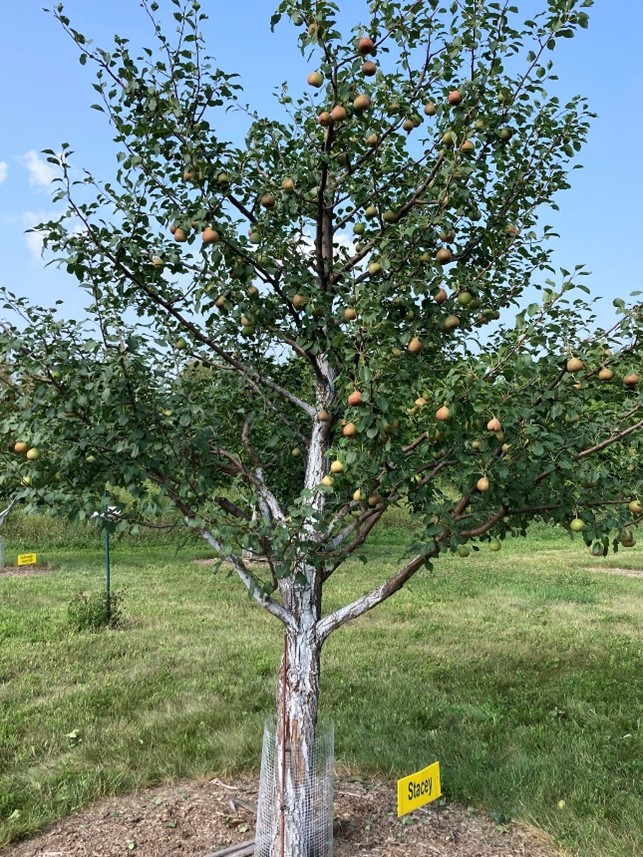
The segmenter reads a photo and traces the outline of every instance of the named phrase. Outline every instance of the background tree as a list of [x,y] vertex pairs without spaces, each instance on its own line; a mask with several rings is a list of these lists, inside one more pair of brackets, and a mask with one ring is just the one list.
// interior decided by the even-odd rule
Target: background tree
[[[172,42],[157,19],[158,3],[143,1],[156,35],[156,46],[135,57],[123,36],[108,53],[74,30],[60,5],[54,14],[98,72],[95,87],[118,144],[116,179],[104,183],[74,170],[68,145],[47,156],[62,169],[56,199],[67,203],[65,215],[40,227],[46,246],[90,294],[92,325],[60,321],[57,314],[4,294],[23,320],[5,322],[2,343],[5,360],[16,366],[13,382],[30,381],[4,425],[5,433],[59,452],[36,460],[26,495],[84,515],[98,507],[107,481],[130,490],[140,520],[157,515],[161,496],[170,499],[185,522],[231,565],[254,600],[284,624],[284,654],[277,687],[277,755],[290,751],[292,766],[280,782],[285,855],[306,854],[306,782],[311,770],[322,646],[329,634],[389,597],[443,552],[500,547],[506,534],[523,534],[532,519],[563,522],[600,550],[633,543],[632,526],[641,515],[638,475],[626,463],[640,453],[643,415],[638,375],[642,306],[624,307],[612,327],[600,324],[579,281],[583,271],[552,271],[542,207],[554,204],[587,131],[589,112],[580,96],[563,105],[544,88],[553,77],[550,50],[587,24],[588,0],[549,0],[541,13],[522,23],[513,7],[470,0],[442,8],[438,2],[373,1],[350,32],[340,32],[337,6],[327,0],[283,0],[271,24],[288,15],[311,67],[306,94],[283,87],[274,119],[243,106],[238,80],[207,59],[199,29],[204,17],[198,3],[173,1],[178,31]],[[347,557],[355,553],[392,504],[404,504],[416,524],[407,557],[394,574],[351,603],[325,613],[323,587]],[[247,111],[249,126],[243,145],[226,141],[218,131],[229,108]],[[267,557],[264,573],[243,558],[255,553]]]

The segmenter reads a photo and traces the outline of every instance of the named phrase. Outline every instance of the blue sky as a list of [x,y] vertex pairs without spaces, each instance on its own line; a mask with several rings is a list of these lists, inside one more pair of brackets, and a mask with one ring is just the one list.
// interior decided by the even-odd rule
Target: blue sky
[[[584,93],[598,116],[580,160],[586,168],[572,173],[572,189],[560,197],[561,212],[545,218],[562,234],[553,258],[558,265],[585,264],[593,275],[588,282],[594,294],[607,297],[606,312],[613,297],[626,297],[633,290],[643,288],[643,156],[642,68],[639,60],[643,18],[643,0],[596,0],[588,29],[555,52],[562,96]],[[0,283],[45,305],[62,296],[69,313],[77,316],[85,300],[70,277],[41,262],[35,237],[24,234],[27,228],[52,211],[49,182],[51,175],[38,153],[68,141],[76,152],[75,165],[88,167],[100,177],[111,177],[112,165],[104,117],[89,108],[94,99],[91,68],[79,66],[76,50],[51,16],[43,13],[41,0],[23,0],[13,5],[0,33],[0,60],[3,83],[0,99]],[[208,47],[225,70],[240,72],[249,104],[267,104],[274,86],[287,79],[292,88],[305,85],[306,66],[287,27],[280,27],[271,35],[268,24],[274,3],[263,0],[245,0],[235,3],[208,0]],[[69,0],[65,8],[77,28],[104,47],[109,47],[113,33],[131,36],[134,42],[149,43],[147,21],[136,0]],[[354,9],[356,22],[365,5],[359,0],[340,4],[348,17]],[[540,0],[515,0],[526,15],[542,5]]]

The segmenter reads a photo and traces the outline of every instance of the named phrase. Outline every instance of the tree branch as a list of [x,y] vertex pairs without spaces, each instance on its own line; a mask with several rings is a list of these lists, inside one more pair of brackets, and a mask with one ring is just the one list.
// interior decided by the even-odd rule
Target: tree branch
[[347,605],[329,614],[317,623],[317,638],[321,644],[329,634],[348,622],[362,615],[387,599],[399,590],[425,563],[430,558],[438,555],[440,546],[436,543],[433,548],[424,553],[416,555],[402,568],[376,588]]

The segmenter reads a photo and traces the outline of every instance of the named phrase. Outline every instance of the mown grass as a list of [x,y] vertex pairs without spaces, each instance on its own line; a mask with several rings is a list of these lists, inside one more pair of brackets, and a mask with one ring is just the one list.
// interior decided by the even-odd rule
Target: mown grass
[[[504,816],[529,821],[549,831],[572,855],[630,857],[643,852],[643,580],[594,572],[599,565],[643,567],[640,547],[603,560],[591,559],[581,542],[557,531],[540,529],[527,539],[507,543],[499,555],[483,550],[467,559],[446,558],[387,603],[331,637],[323,654],[322,711],[335,719],[337,761],[349,771],[399,777],[439,758],[446,797]],[[93,534],[71,535],[65,547],[41,537],[40,548],[62,568],[43,576],[0,579],[0,844],[30,834],[55,819],[106,795],[127,792],[161,780],[233,773],[258,766],[263,718],[272,710],[280,643],[279,626],[244,598],[234,578],[190,561],[205,550],[185,542],[173,548],[165,535],[113,543],[112,587],[124,594],[125,624],[116,631],[73,633],[67,621],[67,605],[77,592],[102,586],[100,535]],[[349,563],[332,579],[327,592],[327,610],[360,594],[395,565],[405,533],[405,520],[395,518],[366,548],[370,564]],[[8,552],[22,550],[25,531],[17,538],[8,529]]]

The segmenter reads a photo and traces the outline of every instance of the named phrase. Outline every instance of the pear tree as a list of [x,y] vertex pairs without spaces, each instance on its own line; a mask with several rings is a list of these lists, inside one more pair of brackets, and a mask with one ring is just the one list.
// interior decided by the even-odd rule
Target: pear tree
[[[317,720],[321,650],[329,635],[394,595],[419,571],[449,554],[500,549],[506,537],[522,535],[536,519],[564,525],[596,553],[632,545],[642,516],[640,470],[632,464],[642,452],[643,398],[639,381],[643,308],[620,300],[607,312],[589,298],[582,267],[556,270],[551,263],[553,232],[546,219],[568,184],[592,116],[584,98],[558,99],[553,51],[588,25],[589,0],[543,0],[537,15],[501,3],[373,0],[348,13],[329,0],[282,0],[268,23],[290,29],[309,71],[278,90],[273,105],[246,106],[239,77],[209,59],[202,33],[205,15],[197,0],[142,1],[155,42],[138,54],[121,35],[108,50],[95,45],[73,27],[60,4],[53,13],[77,46],[82,66],[94,66],[97,101],[117,144],[114,174],[105,179],[80,171],[68,144],[46,153],[59,172],[55,197],[64,213],[39,227],[46,251],[88,294],[88,321],[67,321],[60,308],[38,307],[6,290],[0,347],[10,376],[4,387],[16,407],[3,409],[3,483],[19,487],[24,500],[85,517],[101,506],[106,483],[126,489],[133,499],[120,525],[153,522],[167,506],[233,570],[252,599],[283,626],[284,652],[276,689],[277,759],[289,751],[292,767],[276,765],[282,815],[273,854],[306,855],[307,783]],[[396,504],[405,507],[411,519],[408,551],[398,567],[353,602],[327,609],[324,587]],[[227,140],[225,118],[232,109],[246,118],[245,139]],[[28,462],[12,448],[17,439],[42,450],[39,459]]]

